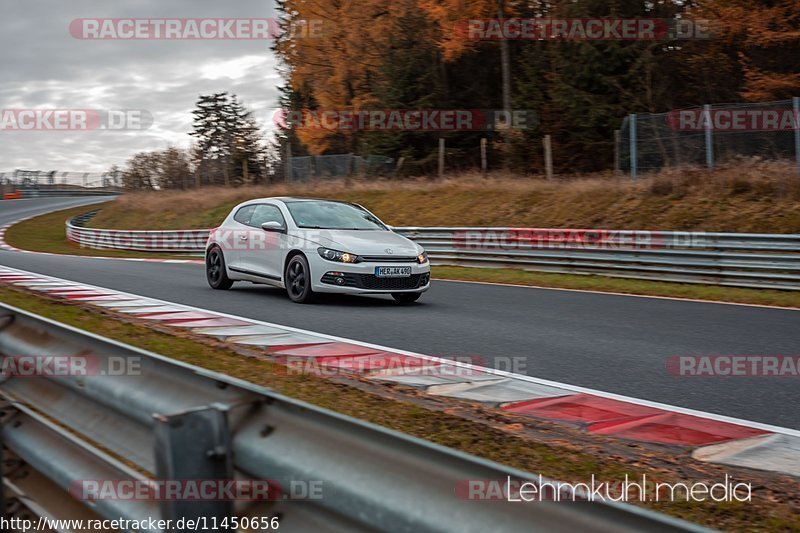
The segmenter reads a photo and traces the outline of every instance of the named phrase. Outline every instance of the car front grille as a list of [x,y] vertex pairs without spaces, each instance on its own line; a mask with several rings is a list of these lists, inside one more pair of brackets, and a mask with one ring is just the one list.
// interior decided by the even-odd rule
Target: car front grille
[[430,277],[429,273],[421,274],[414,274],[407,278],[380,278],[370,274],[361,274],[343,273],[343,276],[335,276],[331,273],[327,273],[321,279],[322,283],[345,287],[354,287],[369,290],[382,290],[386,291],[403,290],[411,290],[423,287],[428,284]]
[[366,289],[375,290],[407,290],[419,288],[422,275],[418,274],[413,275],[407,278],[382,278],[369,274],[360,274],[361,286]]

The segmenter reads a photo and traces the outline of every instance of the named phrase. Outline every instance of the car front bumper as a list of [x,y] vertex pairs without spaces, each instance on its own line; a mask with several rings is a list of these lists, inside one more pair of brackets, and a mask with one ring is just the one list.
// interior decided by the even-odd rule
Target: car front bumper
[[[377,263],[369,262],[353,264],[340,263],[328,261],[319,257],[312,260],[310,265],[313,278],[312,291],[323,293],[367,294],[418,293],[427,291],[430,287],[430,264],[408,263],[404,262],[392,263]],[[375,276],[375,269],[380,266],[403,267],[411,267],[411,278],[379,278]]]

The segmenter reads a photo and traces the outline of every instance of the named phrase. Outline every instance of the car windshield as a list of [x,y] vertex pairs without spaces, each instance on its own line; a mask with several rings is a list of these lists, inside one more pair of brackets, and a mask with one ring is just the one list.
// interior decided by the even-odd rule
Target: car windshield
[[386,226],[374,216],[362,208],[350,204],[328,201],[299,201],[295,202],[286,202],[289,211],[298,227],[310,229],[361,230],[387,230]]

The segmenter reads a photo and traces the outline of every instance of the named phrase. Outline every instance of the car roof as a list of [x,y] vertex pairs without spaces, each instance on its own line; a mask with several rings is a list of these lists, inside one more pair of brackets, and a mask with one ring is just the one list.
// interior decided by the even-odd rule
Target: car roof
[[351,205],[355,205],[351,203],[343,201],[323,198],[296,197],[286,196],[280,197],[273,197],[253,199],[246,202],[245,204],[255,203],[263,201],[281,201],[285,203],[288,202],[305,202],[318,201],[337,203],[341,203]]

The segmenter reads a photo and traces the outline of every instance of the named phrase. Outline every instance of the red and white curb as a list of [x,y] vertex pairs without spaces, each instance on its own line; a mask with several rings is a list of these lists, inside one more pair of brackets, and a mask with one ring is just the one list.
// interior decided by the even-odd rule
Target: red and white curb
[[518,415],[570,424],[590,433],[649,443],[662,444],[691,449],[698,460],[800,476],[800,431],[732,418],[584,388],[343,338],[241,317],[0,266],[0,282],[20,286],[52,296],[112,310],[170,326],[190,329],[193,333],[211,336],[229,343],[267,348],[271,355],[300,371],[357,373],[368,379],[414,387],[428,394],[469,400],[496,407]]

